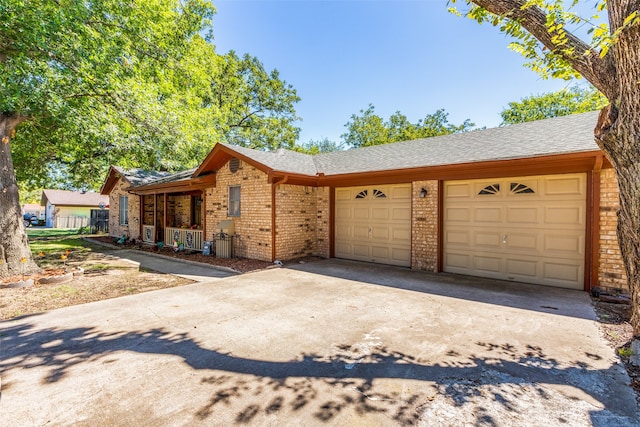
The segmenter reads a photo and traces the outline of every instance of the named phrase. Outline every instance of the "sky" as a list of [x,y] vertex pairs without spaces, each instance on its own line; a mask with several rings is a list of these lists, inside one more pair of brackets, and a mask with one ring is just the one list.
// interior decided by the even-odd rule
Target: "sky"
[[468,118],[479,127],[495,127],[501,123],[500,112],[511,102],[530,96],[559,90],[574,84],[559,80],[544,80],[524,65],[525,59],[508,48],[509,38],[490,25],[480,25],[469,19],[454,16],[447,11],[447,1],[298,0],[213,0],[218,12],[213,20],[214,45],[220,54],[233,50],[240,55],[247,53],[258,58],[268,70],[278,69],[281,79],[294,87],[301,99],[295,108],[302,121],[296,123],[301,129],[299,144],[326,138],[339,143],[350,117],[373,104],[377,114],[386,119],[398,110],[413,123],[439,109],[447,111],[450,124],[460,124]]

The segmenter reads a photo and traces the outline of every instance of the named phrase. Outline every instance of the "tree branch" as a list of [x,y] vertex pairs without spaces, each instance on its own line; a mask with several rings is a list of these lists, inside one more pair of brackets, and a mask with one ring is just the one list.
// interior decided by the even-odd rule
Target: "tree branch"
[[552,52],[560,56],[569,63],[587,80],[591,83],[613,103],[617,98],[618,90],[615,84],[616,78],[616,68],[612,55],[606,55],[602,59],[596,50],[567,30],[562,25],[562,29],[566,34],[567,38],[560,45],[554,39],[554,35],[547,29],[547,15],[537,6],[523,7],[526,1],[520,0],[469,0],[473,3],[496,15],[516,21],[533,36]]

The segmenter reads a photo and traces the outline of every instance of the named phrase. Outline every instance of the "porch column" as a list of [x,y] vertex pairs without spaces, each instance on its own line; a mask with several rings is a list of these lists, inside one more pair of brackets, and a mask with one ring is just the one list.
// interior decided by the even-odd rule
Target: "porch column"
[[154,237],[154,242],[158,241],[157,212],[157,195],[154,191],[153,195],[154,199],[153,208],[154,206],[153,215]]

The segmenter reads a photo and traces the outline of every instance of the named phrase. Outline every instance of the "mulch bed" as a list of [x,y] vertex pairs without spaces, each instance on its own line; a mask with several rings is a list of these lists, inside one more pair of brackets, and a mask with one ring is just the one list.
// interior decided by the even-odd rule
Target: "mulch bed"
[[609,343],[616,353],[625,367],[630,378],[630,385],[634,390],[636,394],[636,399],[640,404],[640,367],[632,365],[628,356],[631,343],[633,339],[633,329],[630,323],[631,311],[631,306],[628,304],[622,304],[603,301],[597,298],[593,298],[593,303],[604,337]]
[[204,256],[201,252],[189,251],[183,251],[177,252],[171,247],[167,247],[159,248],[155,245],[144,244],[138,241],[128,241],[123,244],[116,244],[116,238],[107,236],[87,237],[87,240],[95,241],[111,245],[115,248],[132,249],[169,256],[173,258],[193,261],[213,265],[226,267],[242,273],[260,270],[275,266],[270,262],[244,258],[218,258],[214,256]]

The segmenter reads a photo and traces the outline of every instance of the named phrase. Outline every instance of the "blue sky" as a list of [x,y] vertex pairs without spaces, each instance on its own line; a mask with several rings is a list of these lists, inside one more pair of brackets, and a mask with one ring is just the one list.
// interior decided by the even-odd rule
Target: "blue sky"
[[302,99],[296,106],[297,113],[303,120],[297,124],[302,128],[299,143],[325,138],[338,142],[351,116],[373,103],[377,114],[385,118],[399,110],[413,122],[442,108],[448,112],[450,123],[459,124],[468,118],[478,126],[495,127],[501,122],[500,113],[509,103],[531,95],[558,90],[570,84],[560,80],[544,80],[523,65],[525,58],[507,48],[509,39],[491,25],[480,25],[468,19],[448,14],[446,1],[402,1],[220,0],[214,1],[218,11],[213,21],[214,43],[219,54],[233,49],[239,54],[248,53],[259,58],[268,70],[278,69],[281,78],[294,87]]

